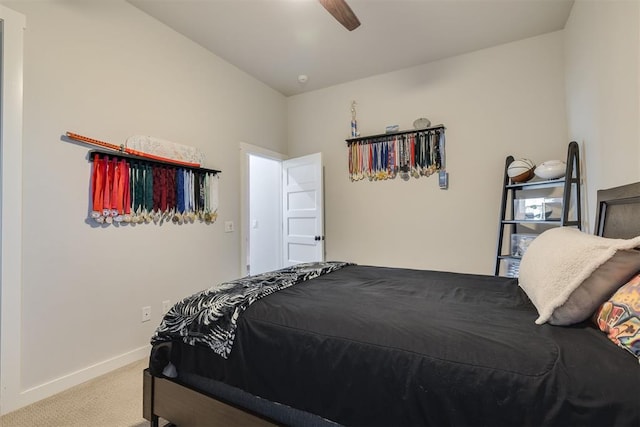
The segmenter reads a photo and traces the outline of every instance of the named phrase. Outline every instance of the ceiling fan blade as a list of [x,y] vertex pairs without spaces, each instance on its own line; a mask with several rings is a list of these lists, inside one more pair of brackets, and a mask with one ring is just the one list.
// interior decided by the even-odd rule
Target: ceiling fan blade
[[352,31],[360,26],[360,22],[345,0],[319,0],[323,7],[338,21],[348,30]]

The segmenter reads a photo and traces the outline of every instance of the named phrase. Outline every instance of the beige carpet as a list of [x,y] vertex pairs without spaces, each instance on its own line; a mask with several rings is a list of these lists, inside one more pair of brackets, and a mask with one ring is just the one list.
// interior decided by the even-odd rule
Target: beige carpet
[[2,416],[0,422],[0,427],[86,427],[90,426],[101,427],[148,427],[149,423],[142,416],[142,387],[143,369],[149,364],[146,358],[131,364],[26,407]]

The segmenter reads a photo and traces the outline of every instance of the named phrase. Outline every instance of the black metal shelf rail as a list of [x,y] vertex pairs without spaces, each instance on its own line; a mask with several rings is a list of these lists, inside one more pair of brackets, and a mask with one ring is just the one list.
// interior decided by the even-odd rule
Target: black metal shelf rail
[[175,163],[161,161],[138,156],[132,155],[126,153],[106,150],[89,150],[89,161],[93,161],[94,154],[104,155],[107,156],[150,164],[181,169],[191,170],[199,172],[218,174],[222,172],[219,170],[183,165]]
[[370,143],[377,142],[381,140],[385,140],[392,137],[396,136],[421,133],[440,130],[444,131],[446,129],[444,125],[440,124],[438,125],[420,129],[415,129],[402,131],[386,133],[364,136],[346,139],[347,144],[350,144],[358,142]]

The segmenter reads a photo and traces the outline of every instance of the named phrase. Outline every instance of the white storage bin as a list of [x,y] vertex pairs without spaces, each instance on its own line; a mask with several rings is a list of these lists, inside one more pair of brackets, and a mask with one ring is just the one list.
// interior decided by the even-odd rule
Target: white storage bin
[[562,203],[562,198],[528,198],[524,199],[514,199],[514,220],[537,220],[541,221],[549,219],[559,219],[561,215]]
[[510,255],[513,256],[522,257],[530,244],[537,236],[536,234],[517,233],[519,234],[511,234],[511,246]]
[[516,278],[519,277],[519,272],[520,260],[512,259],[507,259],[505,260],[506,266],[506,277]]

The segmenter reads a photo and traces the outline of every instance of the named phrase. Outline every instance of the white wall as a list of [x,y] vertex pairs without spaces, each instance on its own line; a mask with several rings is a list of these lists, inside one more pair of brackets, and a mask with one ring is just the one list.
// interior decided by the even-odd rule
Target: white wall
[[15,327],[20,321],[20,311],[22,263],[22,162],[23,62],[23,47],[25,16],[0,5],[0,20],[2,20],[2,61],[1,116],[0,167],[0,228],[2,235],[2,246],[0,250],[0,415],[4,408],[2,396],[19,389],[19,376],[12,374],[20,362],[20,329]]
[[[23,269],[21,323],[11,326],[21,329],[20,366],[7,367],[2,375],[19,376],[20,389],[3,393],[3,413],[148,353],[147,344],[159,320],[162,300],[176,300],[220,281],[240,275],[239,233],[223,233],[224,220],[239,221],[238,141],[244,141],[280,152],[286,151],[286,98],[123,1],[97,2],[4,2],[26,16],[24,91],[24,162]],[[60,141],[65,130],[120,143],[133,134],[147,134],[198,147],[206,154],[206,167],[221,169],[219,221],[213,225],[150,225],[97,228],[86,223],[90,169],[85,146]],[[141,306],[152,305],[152,322],[141,323]]]
[[281,223],[282,201],[281,197],[282,179],[282,166],[281,161],[258,156],[250,155],[250,204],[249,213],[250,241],[249,245],[250,259],[250,274],[253,275],[281,268],[282,264],[282,258],[280,249],[282,228]]
[[589,232],[593,231],[597,190],[630,183],[640,180],[640,124],[639,53],[640,49],[638,1],[578,1],[574,5],[565,28],[566,58],[566,84],[569,136],[583,145],[586,185],[586,201],[589,211]]
[[[536,162],[565,157],[568,143],[565,117],[564,58],[562,31],[537,37],[292,97],[288,99],[289,135],[289,154],[294,157],[322,150],[325,165],[326,259],[346,260],[366,264],[409,267],[492,274],[494,262],[504,161],[507,155],[531,158]],[[437,177],[377,182],[350,182],[347,173],[347,147],[345,141],[350,131],[350,107],[352,99],[358,101],[358,123],[362,135],[383,133],[386,125],[397,124],[403,129],[410,129],[415,118],[426,117],[434,124],[445,124],[447,143],[446,153],[450,184],[448,190],[439,190]]]

